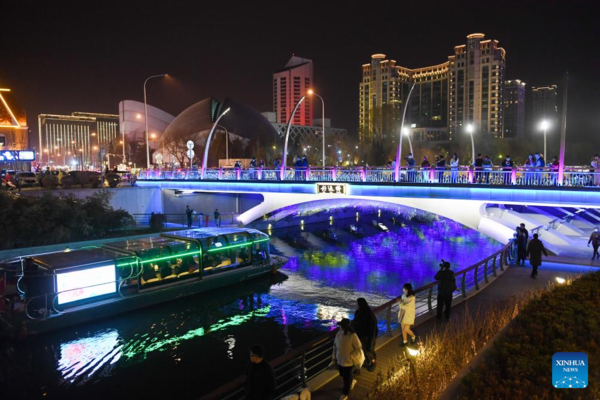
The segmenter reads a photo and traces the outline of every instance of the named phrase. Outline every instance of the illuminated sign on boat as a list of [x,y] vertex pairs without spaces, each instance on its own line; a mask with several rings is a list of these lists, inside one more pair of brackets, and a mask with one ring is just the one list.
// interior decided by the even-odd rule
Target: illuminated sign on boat
[[57,274],[56,281],[58,296],[58,304],[60,305],[116,292],[116,281],[115,264],[77,271]]
[[345,183],[316,183],[316,194],[336,194],[345,195],[349,194],[349,185]]

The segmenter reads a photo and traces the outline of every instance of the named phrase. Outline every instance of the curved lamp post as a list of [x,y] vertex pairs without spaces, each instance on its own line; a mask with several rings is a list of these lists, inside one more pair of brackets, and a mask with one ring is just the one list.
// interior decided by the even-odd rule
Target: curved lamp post
[[148,117],[147,104],[146,85],[149,80],[155,78],[164,77],[169,75],[167,74],[161,74],[157,75],[154,75],[147,78],[144,83],[144,99],[145,121],[145,140],[146,148],[147,168],[150,168],[149,141],[148,126]]
[[402,141],[403,133],[405,117],[408,104],[412,93],[414,89],[416,84],[413,83],[406,100],[404,107],[399,136],[399,143],[397,149],[395,168],[395,181],[399,183],[400,177],[400,169],[401,159]]
[[322,144],[323,148],[322,153],[322,165],[324,169],[326,165],[325,154],[325,113],[324,115],[325,111],[324,101],[322,97],[316,93],[311,89],[308,92],[309,95],[313,95],[318,96],[322,103],[322,116],[321,114],[322,120]]
[[414,155],[411,138],[410,135],[410,130],[407,128],[403,128],[403,133],[406,137],[407,136],[411,153],[414,157]]
[[285,139],[284,150],[282,159],[282,163],[280,169],[280,174],[281,180],[285,180],[285,173],[287,153],[289,135],[291,126],[295,113],[300,105],[305,99],[306,96],[302,96],[294,108],[292,113],[290,116],[287,126]]
[[471,137],[472,151],[472,165],[475,165],[475,148],[473,135],[474,131],[474,126],[471,124],[467,124],[465,128],[467,132],[470,136]]
[[224,129],[226,134],[226,161],[229,162],[228,150],[229,134],[227,128],[221,125],[216,126],[223,129]]
[[222,112],[216,120],[213,125],[208,136],[206,144],[201,171],[201,178],[204,179],[204,177],[205,169],[207,164],[207,160],[210,144],[213,134],[221,118],[230,111],[230,108],[228,108]]

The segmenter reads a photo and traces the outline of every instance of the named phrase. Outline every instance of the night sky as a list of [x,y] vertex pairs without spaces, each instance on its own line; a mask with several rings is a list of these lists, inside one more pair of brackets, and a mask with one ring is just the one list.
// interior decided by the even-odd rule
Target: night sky
[[445,62],[455,46],[466,42],[467,33],[482,32],[488,38],[497,39],[507,52],[507,79],[522,79],[530,87],[559,84],[566,69],[570,72],[569,136],[579,140],[594,137],[600,128],[600,27],[595,1],[486,1],[472,2],[396,1],[392,2],[312,1],[278,2],[205,1],[183,2],[36,1],[3,0],[1,30],[3,47],[0,68],[0,87],[9,87],[27,114],[32,133],[37,135],[37,115],[41,113],[68,113],[75,111],[118,113],[118,102],[123,99],[143,100],[143,81],[147,76],[167,72],[174,78],[149,83],[149,103],[175,115],[199,100],[211,96],[221,100],[228,96],[247,103],[260,111],[272,111],[272,73],[283,67],[292,53],[314,60],[315,88],[326,100],[326,116],[332,118],[334,126],[344,127],[356,135],[358,122],[358,86],[361,76],[361,64],[369,62],[372,53],[384,53],[404,67],[416,68]]

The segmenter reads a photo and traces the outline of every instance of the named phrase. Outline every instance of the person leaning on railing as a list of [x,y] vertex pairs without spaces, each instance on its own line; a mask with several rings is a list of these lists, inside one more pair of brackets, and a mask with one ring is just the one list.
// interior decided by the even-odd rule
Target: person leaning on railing
[[439,266],[441,268],[436,274],[434,278],[438,283],[437,312],[436,318],[440,320],[443,314],[446,321],[449,321],[453,296],[453,294],[457,289],[456,281],[454,272],[450,270],[451,264],[443,259]]

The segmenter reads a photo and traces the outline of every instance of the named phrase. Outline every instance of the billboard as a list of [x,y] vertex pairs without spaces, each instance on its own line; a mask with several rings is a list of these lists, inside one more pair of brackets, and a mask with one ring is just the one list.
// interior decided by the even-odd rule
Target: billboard
[[115,264],[113,264],[94,268],[57,274],[56,281],[58,296],[58,304],[60,305],[74,302],[98,296],[114,293],[116,292],[116,277]]

